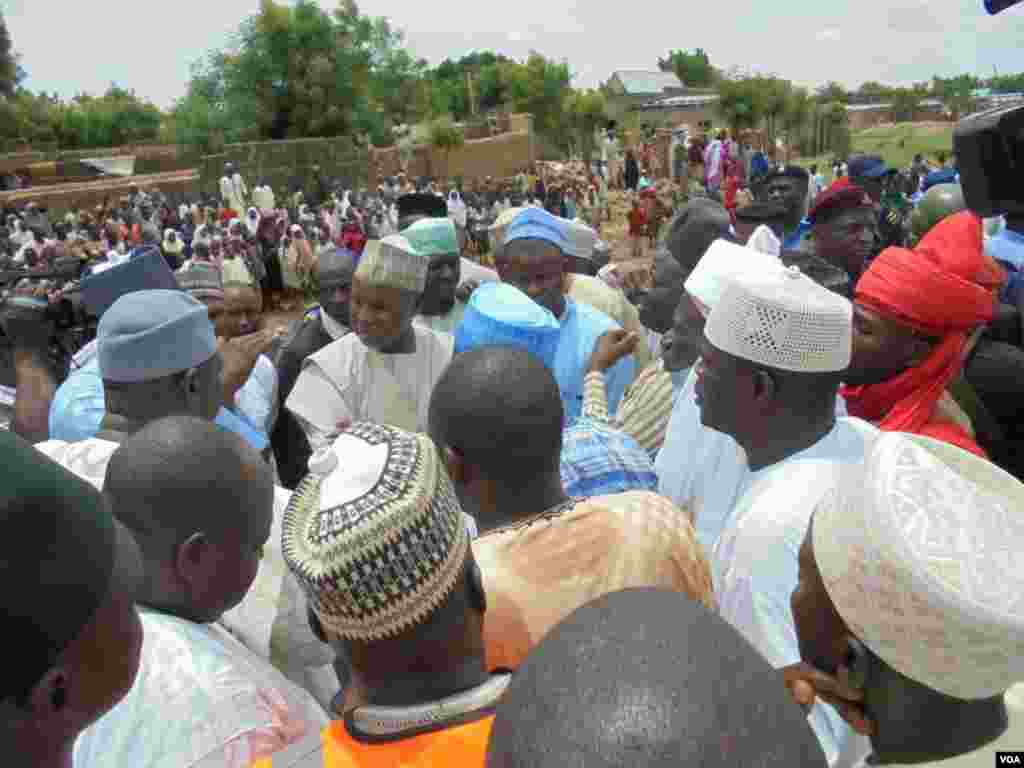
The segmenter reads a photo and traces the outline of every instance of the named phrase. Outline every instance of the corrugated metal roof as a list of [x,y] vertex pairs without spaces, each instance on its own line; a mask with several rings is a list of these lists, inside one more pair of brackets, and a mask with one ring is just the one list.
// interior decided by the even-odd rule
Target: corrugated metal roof
[[660,94],[669,89],[683,89],[683,85],[675,74],[656,71],[629,70],[614,71],[613,76],[618,77],[628,95]]
[[700,94],[698,95],[687,95],[668,97],[647,102],[641,105],[639,109],[675,109],[698,108],[717,102],[720,97],[716,94]]
[[[872,104],[846,105],[846,111],[851,112],[885,110],[893,108],[891,103],[876,103]],[[940,100],[934,99],[924,99],[919,104],[919,108],[940,108],[944,105]]]

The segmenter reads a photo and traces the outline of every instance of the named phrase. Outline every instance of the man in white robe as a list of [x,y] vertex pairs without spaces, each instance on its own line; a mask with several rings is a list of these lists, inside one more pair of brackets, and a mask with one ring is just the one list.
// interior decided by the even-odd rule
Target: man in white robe
[[[712,552],[749,472],[744,451],[731,436],[702,425],[694,390],[696,382],[695,367],[689,370],[684,385],[675,399],[664,442],[655,464],[659,479],[659,493],[692,510],[698,537],[707,552]],[[681,300],[692,304],[704,320],[717,304],[728,278],[741,272],[759,273],[782,266],[780,259],[718,239],[711,245],[685,282],[685,292]],[[701,321],[688,329],[687,337],[699,344],[705,328]]]
[[224,175],[220,181],[220,192],[222,200],[228,202],[232,210],[240,214],[245,211],[247,206],[248,190],[244,179],[231,163],[226,163]]
[[[794,269],[777,267],[762,274],[740,273],[728,281],[706,324],[695,388],[703,425],[730,435],[745,451],[749,472],[712,555],[712,569],[720,612],[773,666],[782,668],[801,660],[789,599],[797,581],[799,548],[815,506],[837,486],[843,473],[858,468],[878,433],[867,421],[835,418],[835,402],[841,379],[850,362],[852,343],[852,304]],[[811,713],[811,723],[831,764],[848,748],[865,747],[834,711],[819,707]]]
[[[223,418],[233,412],[220,408],[223,395],[222,359],[207,307],[183,291],[136,291],[121,297],[102,315],[97,332],[97,353],[106,406],[97,435],[74,442],[52,439],[35,445],[36,449],[101,490],[111,457],[126,438],[153,420],[184,413],[204,418],[245,435],[244,423],[234,426]],[[275,486],[272,534],[266,545],[255,581],[241,603],[225,613],[220,622],[253,653],[268,659],[290,679],[312,692],[325,707],[338,688],[331,665],[331,656],[313,635],[307,621],[305,600],[296,581],[287,572],[280,549],[280,525],[291,493]]]
[[1015,763],[997,756],[1024,743],[1024,639],[1024,583],[1016,554],[1024,544],[1024,531],[1019,522],[1024,485],[984,459],[952,445],[915,434],[887,432],[875,442],[860,472],[848,472],[839,488],[817,507],[799,553],[799,584],[790,598],[803,662],[785,670],[786,683],[797,703],[807,707],[817,695],[842,708],[844,718],[860,733],[870,734],[872,754],[866,766],[908,765],[962,768]]
[[308,357],[285,406],[299,419],[314,451],[329,444],[333,436],[350,423],[368,421],[395,426],[410,431],[426,431],[430,396],[434,385],[453,355],[453,337],[414,324],[427,280],[429,258],[418,252],[404,236],[398,235],[368,242],[353,278],[351,305],[352,332]]
[[273,489],[270,469],[257,453],[234,436],[194,417],[177,416],[155,421],[128,438],[110,460],[104,491],[115,516],[138,540],[146,574],[138,600],[144,632],[139,675],[123,702],[85,731],[76,743],[75,764],[95,768],[119,768],[126,765],[205,765],[243,768],[322,729],[328,717],[313,698],[235,638],[221,620],[225,610],[243,598],[253,582],[264,545],[273,531]]

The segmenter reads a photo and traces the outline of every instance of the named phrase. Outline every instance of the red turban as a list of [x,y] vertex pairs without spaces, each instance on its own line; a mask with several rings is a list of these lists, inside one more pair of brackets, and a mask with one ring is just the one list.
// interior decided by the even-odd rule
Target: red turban
[[855,302],[921,332],[942,339],[923,362],[889,381],[858,387],[844,387],[843,392],[850,415],[877,422],[882,430],[921,433],[932,417],[936,404],[948,385],[961,369],[966,341],[970,332],[993,319],[997,304],[996,291],[1005,277],[1000,268],[984,254],[981,220],[971,213],[964,211],[942,220],[925,236],[914,250],[887,248],[873,261],[856,286]]

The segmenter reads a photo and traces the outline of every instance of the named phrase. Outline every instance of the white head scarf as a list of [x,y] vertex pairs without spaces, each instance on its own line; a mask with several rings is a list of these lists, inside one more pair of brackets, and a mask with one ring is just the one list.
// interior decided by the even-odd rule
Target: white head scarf
[[259,228],[261,220],[261,217],[258,210],[254,207],[250,207],[247,211],[247,214],[244,223],[246,228],[251,235],[255,236]]

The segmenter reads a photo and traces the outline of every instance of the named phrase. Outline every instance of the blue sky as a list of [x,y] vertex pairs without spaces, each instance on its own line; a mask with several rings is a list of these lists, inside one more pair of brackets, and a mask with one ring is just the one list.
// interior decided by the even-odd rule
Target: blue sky
[[[643,4],[573,0],[517,0],[513,4],[481,0],[440,0],[430,3],[401,0],[362,0],[363,13],[386,16],[405,31],[411,50],[435,63],[447,56],[457,57],[472,49],[494,49],[518,58],[535,49],[551,57],[568,59],[577,74],[577,86],[594,86],[616,69],[652,69],[667,49],[703,47],[717,66],[738,66],[814,85],[833,79],[853,87],[866,80],[905,84],[939,75],[1024,71],[1024,4],[991,18],[983,11],[982,0],[740,0],[725,3],[650,0]],[[0,0],[14,43],[30,76],[27,86],[72,96],[79,91],[100,92],[113,80],[164,107],[183,94],[191,62],[213,47],[221,47],[240,20],[257,9],[259,0],[180,0],[156,3],[151,0]],[[634,8],[644,8],[645,16],[628,16]]]

